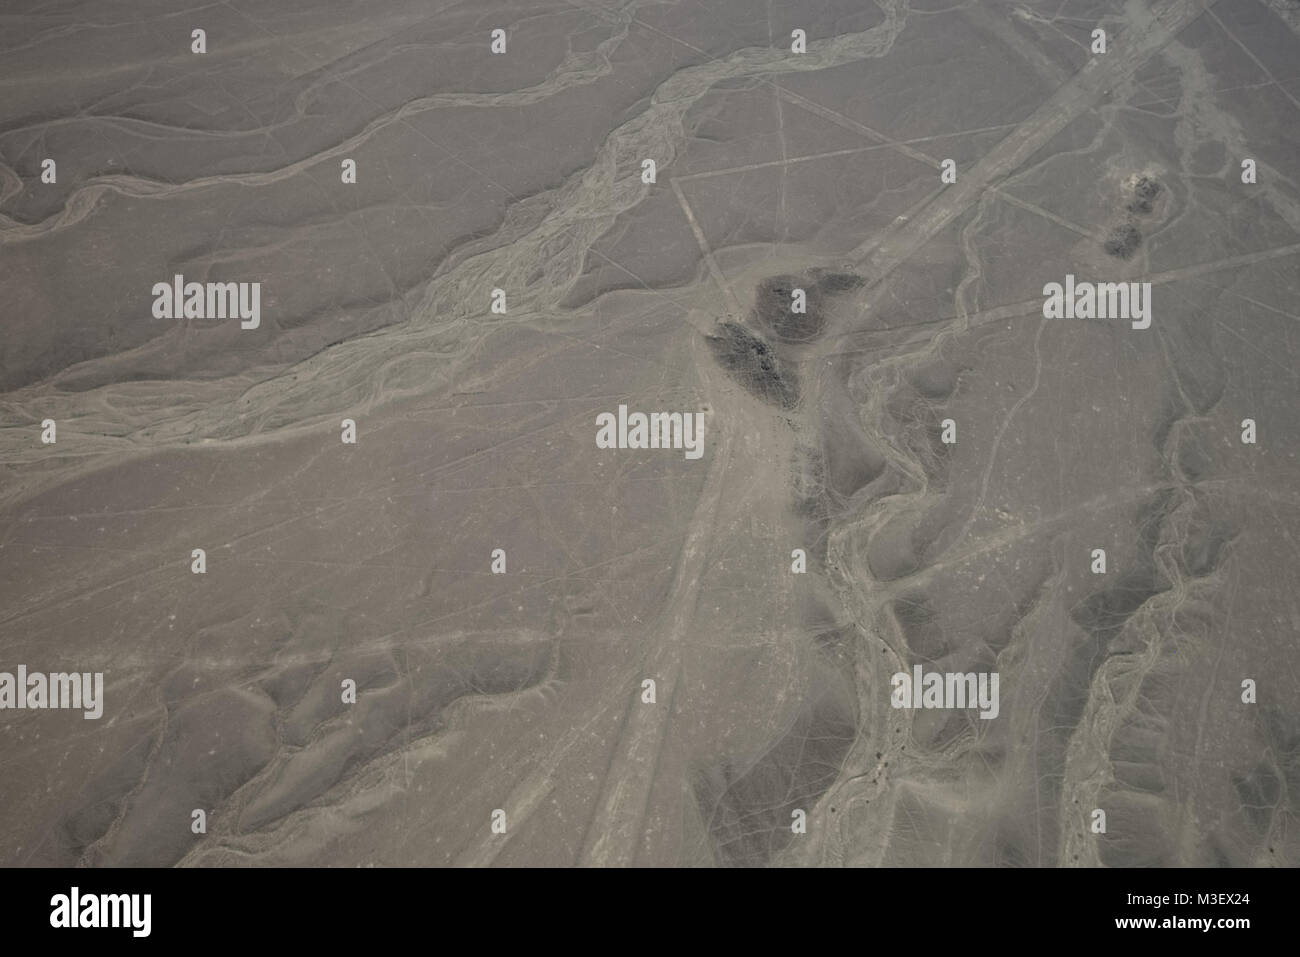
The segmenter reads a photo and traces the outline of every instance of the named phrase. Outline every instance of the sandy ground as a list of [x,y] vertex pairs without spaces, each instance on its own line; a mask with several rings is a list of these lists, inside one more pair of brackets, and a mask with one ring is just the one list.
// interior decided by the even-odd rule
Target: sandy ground
[[[950,4],[936,0],[557,2],[230,4],[188,11],[137,2],[5,11],[0,134],[0,412],[0,670],[103,672],[104,717],[68,710],[0,709],[0,865],[726,865],[1289,866],[1300,858],[1300,775],[1296,326],[1300,278],[1300,14],[1282,0]],[[1066,278],[1152,284],[1152,322],[1043,319],[1043,286]],[[179,273],[196,282],[261,282],[262,321],[153,318],[151,288]],[[891,676],[923,670],[1000,675],[1000,711],[893,708]],[[619,408],[700,415],[704,451],[596,447],[596,416]]]

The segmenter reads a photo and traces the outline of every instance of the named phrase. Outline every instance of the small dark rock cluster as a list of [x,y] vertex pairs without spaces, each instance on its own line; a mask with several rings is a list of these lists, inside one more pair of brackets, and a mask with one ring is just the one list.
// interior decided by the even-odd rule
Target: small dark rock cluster
[[1134,197],[1127,207],[1129,212],[1142,215],[1149,215],[1153,210],[1153,204],[1156,197],[1161,191],[1162,187],[1158,182],[1148,177],[1144,176],[1139,179],[1134,188]]
[[1133,222],[1127,222],[1112,229],[1104,244],[1105,251],[1111,256],[1126,260],[1131,258],[1140,246],[1143,238],[1141,233]]
[[1131,258],[1142,244],[1143,236],[1135,217],[1150,215],[1154,209],[1154,202],[1162,190],[1160,183],[1150,177],[1141,176],[1134,185],[1132,198],[1125,207],[1129,215],[1124,222],[1112,229],[1103,244],[1104,251],[1110,256],[1126,260]]
[[[722,322],[707,340],[716,360],[751,393],[784,409],[792,409],[799,401],[799,385],[794,369],[778,355],[783,344],[791,346],[812,342],[822,334],[826,321],[825,307],[827,298],[860,287],[865,280],[851,273],[814,270],[805,276],[778,275],[766,278],[758,284],[749,324],[754,330],[734,321]],[[793,310],[793,294],[796,289],[804,290],[805,311],[797,313]]]

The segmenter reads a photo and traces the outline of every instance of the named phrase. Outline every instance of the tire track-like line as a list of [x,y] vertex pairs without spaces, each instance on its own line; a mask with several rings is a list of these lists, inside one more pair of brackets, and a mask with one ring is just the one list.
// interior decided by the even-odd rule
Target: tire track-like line
[[683,647],[692,629],[704,565],[727,475],[733,434],[726,431],[717,447],[682,549],[674,582],[665,609],[653,631],[659,638],[645,673],[656,681],[657,705],[644,705],[634,696],[615,754],[610,764],[579,862],[585,866],[632,866],[639,848],[649,797],[681,673]]
[[[919,250],[998,181],[1018,169],[1055,136],[1086,111],[1097,105],[1110,90],[1133,74],[1186,27],[1218,1],[1192,3],[1185,0],[1171,0],[1158,6],[1148,20],[1133,25],[1102,59],[1094,59],[953,184],[938,193],[934,201],[904,223],[890,229],[882,239],[873,238],[855,248],[848,256],[867,277],[867,284],[859,298],[859,305],[865,310],[886,277]],[[1130,31],[1136,34],[1130,41],[1127,36]]]
[[[656,642],[637,663],[611,678],[611,690],[582,725],[572,729],[534,770],[518,782],[502,805],[508,826],[506,833],[488,838],[460,852],[454,866],[489,867],[556,785],[559,766],[579,744],[598,742],[600,734],[592,725],[609,723],[611,708],[621,709],[619,736],[579,858],[579,864],[630,864],[635,856],[656,766],[680,673],[681,645],[690,631],[709,539],[721,497],[731,453],[732,434],[722,429],[681,553],[670,594],[658,622],[645,632]],[[657,705],[642,705],[639,694],[639,679],[644,676],[655,677]],[[697,352],[696,364],[707,376],[708,357]]]

